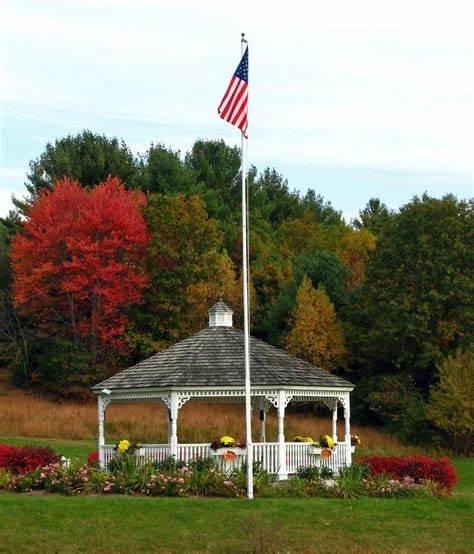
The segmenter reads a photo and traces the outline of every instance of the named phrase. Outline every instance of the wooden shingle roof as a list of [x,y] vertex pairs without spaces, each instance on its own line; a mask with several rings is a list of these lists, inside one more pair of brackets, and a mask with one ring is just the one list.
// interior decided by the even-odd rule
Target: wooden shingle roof
[[[242,331],[230,326],[210,326],[165,350],[109,378],[93,387],[94,391],[98,392],[105,388],[115,391],[133,389],[184,387],[244,387],[244,336]],[[250,345],[251,367],[251,386],[274,386],[352,388],[352,384],[345,380],[286,353],[258,339],[251,337]]]

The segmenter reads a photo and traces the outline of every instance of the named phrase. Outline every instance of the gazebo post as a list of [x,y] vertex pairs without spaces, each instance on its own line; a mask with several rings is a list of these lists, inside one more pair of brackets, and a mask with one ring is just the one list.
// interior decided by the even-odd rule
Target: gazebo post
[[334,443],[337,443],[337,425],[338,411],[338,407],[337,398],[334,404],[334,405],[332,413],[332,436]]
[[171,392],[170,397],[170,406],[169,410],[170,424],[170,434],[169,438],[170,456],[176,458],[177,456],[177,447],[178,443],[177,432],[178,405],[178,396],[176,392]]
[[345,396],[343,407],[344,406],[345,431],[345,439],[346,461],[346,465],[350,467],[352,459],[351,450],[351,443],[350,420],[350,396],[348,392]]
[[259,397],[259,419],[260,423],[259,438],[259,442],[264,443],[266,442],[266,406],[264,397]]
[[99,466],[104,469],[105,465],[105,458],[104,454],[105,438],[104,430],[105,414],[106,408],[110,400],[102,395],[98,395],[98,448]]
[[288,478],[286,459],[286,447],[284,431],[284,420],[286,404],[286,393],[284,390],[280,390],[278,396],[278,460],[279,464],[278,473],[278,479],[283,480]]

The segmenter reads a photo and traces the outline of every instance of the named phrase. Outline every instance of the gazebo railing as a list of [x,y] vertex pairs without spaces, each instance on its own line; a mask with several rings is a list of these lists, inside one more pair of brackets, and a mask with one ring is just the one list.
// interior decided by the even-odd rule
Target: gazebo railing
[[[337,471],[347,463],[347,443],[339,442],[330,458],[320,458],[309,453],[308,445],[304,443],[285,443],[287,473],[291,474],[295,473],[299,467],[322,465]],[[253,443],[254,462],[260,462],[265,470],[272,474],[278,474],[280,465],[279,456],[279,444],[275,442]],[[177,458],[187,463],[196,458],[206,458],[212,455],[209,443],[199,444],[177,444]],[[139,454],[144,461],[162,461],[170,456],[170,447],[166,444],[141,444]],[[107,465],[115,453],[113,445],[104,445],[103,450],[104,465]],[[231,466],[238,469],[246,460],[246,455],[236,457]],[[216,457],[216,462],[223,461]]]

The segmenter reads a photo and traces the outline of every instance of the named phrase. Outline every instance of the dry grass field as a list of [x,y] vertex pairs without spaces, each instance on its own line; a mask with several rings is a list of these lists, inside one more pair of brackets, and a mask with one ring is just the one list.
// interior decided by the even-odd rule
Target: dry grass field
[[[87,403],[59,402],[36,395],[8,387],[3,386],[0,390],[0,436],[7,437],[78,439],[95,439],[97,432],[97,408],[94,402]],[[240,440],[244,440],[244,404],[212,404],[194,403],[190,401],[180,411],[178,425],[179,440],[186,443],[199,442],[207,442],[223,434],[229,434]],[[109,440],[127,437],[140,442],[166,443],[167,431],[167,416],[164,406],[158,403],[138,404],[124,404],[110,405],[107,411],[106,436]],[[315,438],[324,432],[330,432],[331,424],[328,411],[328,418],[318,418],[310,414],[288,413],[286,419],[286,434],[289,439],[298,434],[310,435]],[[399,451],[400,445],[395,439],[379,430],[353,425],[351,430],[362,437],[365,450]],[[277,422],[275,410],[271,409],[267,417],[267,440],[277,440]],[[343,436],[343,421],[339,421],[339,436]],[[258,423],[255,417],[254,424],[254,435],[257,436]]]

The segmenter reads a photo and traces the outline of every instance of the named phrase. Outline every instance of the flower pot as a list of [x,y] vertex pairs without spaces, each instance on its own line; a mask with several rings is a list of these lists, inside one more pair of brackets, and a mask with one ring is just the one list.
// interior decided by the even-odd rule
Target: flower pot
[[246,454],[246,448],[234,447],[223,447],[215,450],[211,449],[211,455],[216,457],[219,464],[224,471],[230,471],[235,468],[240,467],[241,463],[242,456]]

